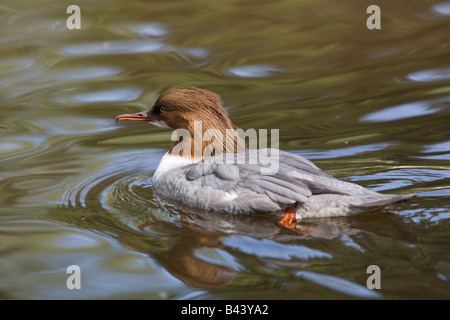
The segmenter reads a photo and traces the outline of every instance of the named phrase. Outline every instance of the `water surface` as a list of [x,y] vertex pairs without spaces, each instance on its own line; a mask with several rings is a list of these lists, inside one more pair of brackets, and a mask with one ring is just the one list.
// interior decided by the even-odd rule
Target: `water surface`
[[[381,30],[368,30],[366,25],[368,1],[257,1],[163,1],[114,0],[76,1],[81,9],[81,30],[66,29],[67,4],[53,0],[39,2],[4,0],[0,7],[0,299],[424,299],[450,299],[450,131],[450,2],[438,1],[377,1],[381,9]],[[220,93],[234,124],[244,129],[280,129],[280,148],[306,157],[337,177],[377,191],[391,193],[417,193],[419,197],[383,211],[355,217],[303,221],[301,227],[308,237],[280,228],[274,215],[232,216],[179,209],[153,197],[151,178],[161,158],[170,145],[170,132],[141,123],[114,123],[116,115],[147,109],[162,90],[183,85],[194,85]],[[69,290],[66,285],[69,265],[81,267],[81,290]],[[369,265],[379,265],[381,272],[381,290],[366,288]]]

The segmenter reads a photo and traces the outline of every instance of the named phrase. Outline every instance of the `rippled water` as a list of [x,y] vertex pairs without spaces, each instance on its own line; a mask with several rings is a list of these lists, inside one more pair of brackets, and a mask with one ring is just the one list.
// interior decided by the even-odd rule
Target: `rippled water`
[[[258,1],[155,1],[81,0],[81,30],[66,29],[66,4],[53,0],[39,2],[3,0],[0,6],[0,298],[25,299],[129,298],[142,299],[245,299],[450,298],[450,131],[450,1],[376,1],[381,9],[381,30],[366,29],[368,1]],[[232,216],[181,210],[153,197],[151,176],[170,143],[170,132],[140,123],[114,124],[115,115],[147,109],[164,88],[194,84],[221,94],[233,122],[240,128],[280,129],[280,148],[311,158],[316,164],[338,177],[384,193],[417,193],[419,197],[385,211],[355,217],[302,221],[305,237],[279,227],[275,215]],[[69,290],[66,285],[69,265],[81,267],[81,290]],[[368,265],[380,266],[381,289],[370,290],[366,286]]]

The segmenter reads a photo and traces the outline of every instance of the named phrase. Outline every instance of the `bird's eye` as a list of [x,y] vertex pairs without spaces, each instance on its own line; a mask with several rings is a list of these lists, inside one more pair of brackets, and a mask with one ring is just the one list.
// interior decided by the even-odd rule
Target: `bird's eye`
[[163,106],[159,106],[161,107],[159,108],[161,112],[165,112],[166,110],[167,109]]

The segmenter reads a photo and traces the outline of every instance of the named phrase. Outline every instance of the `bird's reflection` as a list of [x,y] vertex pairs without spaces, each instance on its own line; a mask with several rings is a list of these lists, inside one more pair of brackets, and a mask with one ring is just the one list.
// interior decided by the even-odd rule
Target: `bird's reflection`
[[[368,232],[381,236],[400,239],[411,242],[415,242],[415,238],[412,233],[408,231],[408,227],[400,216],[389,212],[376,212],[359,216],[349,217],[319,218],[304,220],[297,225],[298,232],[283,228],[278,222],[283,213],[262,215],[233,215],[201,211],[187,207],[169,200],[160,198],[161,205],[168,210],[177,211],[182,225],[175,227],[179,229],[170,239],[171,247],[167,250],[159,250],[140,248],[154,258],[173,275],[193,285],[201,287],[219,287],[231,283],[237,276],[239,271],[231,266],[208,261],[196,255],[197,249],[206,248],[220,249],[224,247],[223,238],[232,235],[242,235],[259,239],[268,239],[281,243],[294,240],[306,241],[310,239],[336,239],[344,235],[352,235],[362,232]],[[166,221],[158,221],[154,222],[142,221],[137,227],[142,233],[154,236],[153,227],[175,229],[174,224]]]
[[[325,239],[332,241],[346,235],[353,235],[363,232],[410,242],[416,242],[414,234],[408,230],[408,225],[402,216],[388,212],[378,212],[350,217],[317,218],[299,221],[296,232],[282,227],[278,222],[283,214],[235,215],[201,211],[192,209],[166,199],[159,198],[158,203],[120,202],[120,221],[116,221],[108,210],[95,205],[90,209],[91,205],[70,205],[70,209],[78,214],[68,215],[59,210],[55,210],[59,218],[81,227],[118,234],[118,240],[128,247],[144,252],[154,259],[174,276],[192,285],[200,287],[222,287],[234,281],[239,276],[239,267],[228,261],[234,258],[241,259],[246,253],[233,252],[233,258],[229,256],[222,259],[209,259],[198,252],[206,248],[214,252],[227,252],[228,249],[224,243],[225,238],[236,235],[250,237],[256,239],[266,239],[280,244],[297,243],[307,247],[310,240]],[[175,222],[167,219],[158,219],[151,215],[141,215],[137,213],[147,211],[150,204],[163,209],[165,214],[177,217]],[[260,251],[262,256],[265,248],[255,248],[256,256]],[[76,218],[82,210],[83,220]],[[134,221],[130,226],[129,220]]]

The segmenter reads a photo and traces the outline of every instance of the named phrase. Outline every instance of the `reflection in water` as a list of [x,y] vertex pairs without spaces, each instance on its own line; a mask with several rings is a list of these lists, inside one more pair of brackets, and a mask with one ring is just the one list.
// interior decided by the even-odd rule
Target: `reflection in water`
[[103,103],[115,101],[135,101],[143,91],[135,88],[117,88],[115,89],[111,89],[103,91],[98,91],[89,93],[79,94],[71,98],[66,98],[68,102],[77,103]]
[[140,24],[134,25],[130,28],[142,37],[159,37],[167,35],[169,31],[168,30],[168,26],[162,23],[142,23],[144,24]]
[[[143,248],[138,248],[148,253],[153,257],[173,275],[193,285],[200,287],[218,287],[226,285],[235,279],[236,275],[236,270],[228,266],[215,263],[207,260],[201,255],[195,253],[206,248],[219,248],[222,246],[218,233],[206,233],[184,232],[179,235],[175,235],[171,240],[171,246],[168,250],[162,251],[155,251],[153,250],[147,251]],[[139,227],[145,234],[145,224]],[[213,252],[220,252],[215,250]]]
[[266,65],[249,65],[251,66],[234,67],[229,69],[228,72],[237,77],[248,78],[261,78],[268,77],[274,72],[279,72],[283,71],[279,68],[274,66]]
[[431,114],[438,111],[438,109],[431,109],[428,103],[413,102],[415,103],[411,103],[398,106],[392,107],[364,116],[361,120],[364,121],[379,122],[392,121],[400,119],[407,118],[415,116],[421,116]]
[[432,6],[432,10],[438,14],[441,15],[445,16],[449,16],[450,14],[450,2],[440,2],[442,3],[438,3]]
[[441,81],[450,79],[450,69],[436,69],[434,70],[426,70],[414,72],[407,75],[407,79],[412,81],[421,82],[428,82]]
[[300,271],[296,273],[296,277],[297,276],[316,283],[323,286],[328,287],[334,290],[339,291],[344,293],[362,298],[380,298],[383,296],[375,291],[367,289],[367,288],[360,285],[354,283],[350,281],[328,275],[321,274],[307,271]]
[[118,40],[114,41],[110,41],[99,43],[75,44],[77,45],[69,46],[64,48],[59,52],[63,55],[74,56],[99,55],[107,54],[146,53],[156,52],[164,46],[164,43],[154,40]]
[[[109,165],[90,177],[91,182],[85,181],[64,195],[68,205],[84,216],[84,220],[70,221],[82,228],[88,227],[104,232],[117,234],[119,241],[128,247],[148,255],[155,260],[174,276],[197,287],[206,288],[221,287],[234,282],[245,267],[245,257],[250,255],[263,261],[267,260],[273,265],[284,265],[286,261],[294,262],[293,272],[321,261],[330,261],[334,259],[333,255],[325,251],[308,247],[308,241],[304,245],[294,244],[300,240],[336,239],[348,247],[364,251],[348,237],[363,232],[414,243],[417,239],[399,215],[383,212],[374,213],[362,216],[321,219],[309,219],[302,221],[298,228],[302,235],[283,228],[278,223],[279,217],[275,215],[229,215],[211,212],[202,212],[165,200],[154,198],[151,186],[151,177],[145,174],[136,178],[111,172],[110,168],[120,168],[121,161]],[[98,225],[99,216],[107,216],[116,211],[122,226],[111,226],[108,221]],[[358,289],[353,295],[368,298],[367,293],[359,294]],[[95,211],[95,220],[88,218]],[[136,158],[136,164],[144,158]],[[57,213],[59,219],[67,220]],[[156,214],[155,208],[162,211]]]
[[[82,11],[82,30],[68,30],[65,25],[67,15],[60,1],[48,0],[43,7],[24,0],[2,0],[0,7],[0,258],[0,298],[97,298],[176,299],[182,298],[229,299],[372,298],[364,288],[367,265],[379,264],[383,273],[380,295],[384,298],[449,298],[450,269],[448,232],[450,220],[449,191],[449,80],[448,37],[449,1],[415,1],[406,7],[402,2],[381,1],[382,30],[366,30],[366,6],[351,0],[340,2],[272,1],[256,7],[252,1],[229,2],[143,1],[96,0],[79,4]],[[170,142],[170,133],[140,125],[115,126],[115,115],[147,109],[163,89],[191,84],[220,93],[233,120],[241,128],[280,129],[280,148],[308,157],[328,172],[378,191],[420,194],[413,202],[365,216],[303,220],[296,233],[278,227],[278,215],[232,216],[187,210],[155,197],[151,187],[151,176]],[[79,264],[82,270],[82,291],[70,291],[65,287],[67,265]]]

